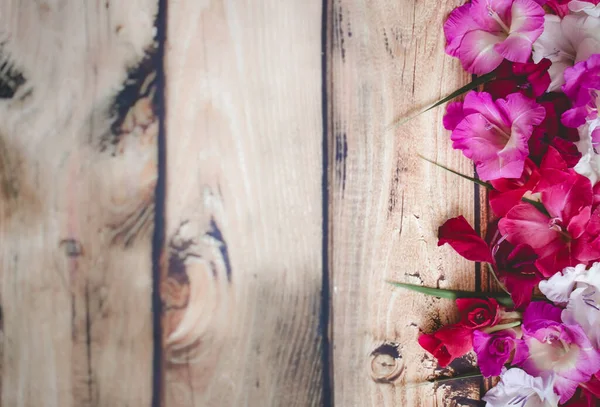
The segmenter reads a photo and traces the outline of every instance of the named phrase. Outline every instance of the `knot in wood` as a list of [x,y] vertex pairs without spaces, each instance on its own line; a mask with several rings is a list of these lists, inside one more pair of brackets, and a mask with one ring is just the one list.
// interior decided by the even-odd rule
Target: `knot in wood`
[[404,364],[401,356],[399,352],[397,343],[386,343],[375,349],[371,354],[371,375],[373,380],[379,383],[390,383],[396,380],[401,374],[404,368]]

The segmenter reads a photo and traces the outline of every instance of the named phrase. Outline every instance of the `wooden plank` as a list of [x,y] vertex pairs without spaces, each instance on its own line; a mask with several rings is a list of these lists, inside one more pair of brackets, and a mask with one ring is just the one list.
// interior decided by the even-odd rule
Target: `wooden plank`
[[166,365],[165,406],[306,406],[322,404],[321,336],[319,330],[322,271],[322,201],[321,6],[319,2],[246,1],[232,2],[218,1],[170,0],[169,4],[166,64],[167,90],[167,157],[166,248],[162,286]]
[[153,200],[156,171],[157,122],[152,103],[152,79],[156,61],[149,59],[141,63],[153,42],[156,0],[109,1],[30,1],[5,0],[0,3],[0,195],[0,276],[2,316],[2,406],[149,406],[152,394],[151,244],[153,224]]
[[398,128],[390,130],[389,126],[398,115],[407,114],[437,100],[466,83],[467,78],[456,60],[444,55],[443,22],[450,10],[463,2],[455,0],[438,1],[332,0],[328,9],[330,22],[329,75],[331,83],[329,92],[331,125],[329,143],[331,167],[330,245],[333,318],[333,339],[334,401],[339,406],[395,406],[472,405],[479,397],[480,380],[473,379],[440,386],[424,383],[426,378],[468,370],[473,360],[459,360],[447,369],[438,369],[436,362],[418,346],[417,337],[420,331],[429,332],[456,318],[453,303],[390,287],[385,281],[392,280],[443,288],[475,290],[474,265],[461,259],[447,247],[437,248],[437,228],[448,218],[462,214],[473,223],[474,217],[474,189],[473,185],[420,159],[420,154],[464,173],[472,173],[472,165],[458,152],[452,150],[449,135],[442,126],[443,109],[436,109]]

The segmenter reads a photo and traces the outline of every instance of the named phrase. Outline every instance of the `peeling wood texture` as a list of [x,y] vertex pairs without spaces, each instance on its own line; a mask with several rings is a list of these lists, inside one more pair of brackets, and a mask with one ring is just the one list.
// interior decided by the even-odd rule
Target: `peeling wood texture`
[[396,117],[411,113],[462,86],[468,79],[457,62],[444,54],[443,20],[461,0],[328,0],[323,2],[190,0],[60,0],[30,1],[2,0],[0,12],[0,406],[8,407],[162,406],[166,407],[277,406],[479,406],[480,391],[490,384],[474,378],[435,386],[426,379],[471,371],[474,361],[470,355],[443,369],[417,345],[417,334],[457,319],[452,303],[390,287],[385,280],[467,290],[494,289],[488,274],[445,247],[437,248],[437,228],[445,219],[462,214],[484,232],[488,212],[484,193],[473,185],[418,158],[419,154],[467,174],[473,166],[450,146],[449,134],[441,127],[443,108],[435,109],[399,128],[391,126]]
[[193,1],[169,1],[166,62],[167,94],[167,166],[166,237],[162,294],[165,305],[163,325],[165,338],[165,407],[218,406],[322,406],[322,368],[320,320],[322,268],[322,202],[321,3],[270,0],[257,2]]
[[427,378],[468,371],[473,363],[468,359],[457,361],[448,369],[438,369],[436,362],[419,347],[416,340],[420,330],[429,332],[456,318],[453,303],[390,287],[384,280],[392,280],[435,287],[476,290],[474,265],[461,259],[447,247],[437,248],[437,228],[445,219],[462,214],[473,222],[475,214],[473,185],[420,159],[419,154],[465,173],[473,172],[469,162],[452,149],[448,134],[442,127],[442,109],[436,109],[398,128],[390,126],[396,117],[410,113],[441,98],[464,84],[467,78],[456,61],[444,55],[443,20],[460,1],[390,1],[332,0],[329,5],[329,90],[331,178],[330,187],[330,280],[332,288],[332,362],[335,406],[459,406],[478,405],[480,383],[477,378],[439,386],[424,383]]

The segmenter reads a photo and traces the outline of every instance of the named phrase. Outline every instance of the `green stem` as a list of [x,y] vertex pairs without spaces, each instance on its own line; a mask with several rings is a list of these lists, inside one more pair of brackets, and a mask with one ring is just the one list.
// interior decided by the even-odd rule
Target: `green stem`
[[496,325],[492,327],[484,329],[483,331],[488,334],[491,333],[499,331],[513,328],[521,325],[521,321],[515,321],[515,322],[503,324]]
[[489,183],[480,180],[476,178],[465,175],[449,168],[445,166],[427,158],[419,154],[418,156],[426,161],[427,161],[443,169],[461,177],[482,186],[488,189],[494,190],[493,186]]
[[504,293],[488,292],[475,292],[456,290],[449,290],[426,287],[405,283],[387,281],[389,284],[432,296],[454,300],[458,298],[494,298],[502,305],[509,307],[514,307],[514,304],[510,296]]
[[433,383],[441,383],[456,380],[471,378],[476,377],[482,377],[482,373],[479,371],[475,372],[467,373],[451,377],[437,378],[433,379],[429,379],[428,382]]
[[488,267],[489,270],[494,279],[499,286],[503,291],[509,295],[510,295],[510,293],[500,281],[493,268],[491,264],[487,263]]
[[429,379],[423,382],[404,386],[406,388],[412,388],[421,386],[426,385],[442,383],[449,382],[457,380],[474,378],[483,377],[482,373],[479,371],[475,372],[467,373],[451,377],[445,377],[439,378]]

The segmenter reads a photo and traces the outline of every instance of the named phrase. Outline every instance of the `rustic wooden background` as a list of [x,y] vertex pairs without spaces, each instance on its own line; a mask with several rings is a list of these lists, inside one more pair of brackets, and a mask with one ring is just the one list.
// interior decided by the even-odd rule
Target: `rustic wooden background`
[[436,109],[396,129],[390,126],[395,119],[442,97],[469,80],[457,62],[444,54],[443,20],[461,0],[124,0],[1,0],[0,5],[0,205],[1,405],[6,407],[165,406],[476,406],[485,385],[479,378],[435,384],[426,380],[470,371],[473,358],[466,357],[441,370],[416,344],[419,331],[430,331],[455,318],[451,303],[392,288],[386,280],[468,290],[488,289],[488,275],[445,247],[437,248],[436,229],[446,218],[462,214],[481,229],[486,217],[485,197],[471,184],[418,159],[418,153],[465,173],[473,171],[468,161],[450,147],[449,135],[441,126],[443,108]]

